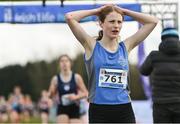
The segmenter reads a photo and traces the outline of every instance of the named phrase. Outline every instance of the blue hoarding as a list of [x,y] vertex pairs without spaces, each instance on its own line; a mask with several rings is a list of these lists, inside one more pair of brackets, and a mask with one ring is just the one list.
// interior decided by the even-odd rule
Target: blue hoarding
[[[65,13],[76,10],[87,9],[92,9],[101,6],[101,4],[93,4],[95,5],[89,4],[85,4],[77,5],[79,4],[76,4],[72,5],[65,5],[62,7],[59,5],[47,5],[44,7],[41,5],[0,5],[0,22],[3,23],[44,23],[65,23],[65,19],[64,17]],[[117,5],[134,11],[140,11],[141,9],[141,8],[140,4],[119,4]],[[89,16],[91,17],[85,18],[84,20],[80,20],[83,22],[84,21],[95,21],[97,17],[93,16]],[[125,16],[125,21],[133,21],[133,19],[131,17]]]

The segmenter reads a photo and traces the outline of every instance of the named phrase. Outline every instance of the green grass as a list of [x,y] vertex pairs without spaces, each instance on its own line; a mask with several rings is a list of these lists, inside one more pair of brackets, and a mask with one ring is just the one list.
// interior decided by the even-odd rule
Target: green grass
[[32,119],[31,117],[29,121],[23,121],[22,119],[21,123],[41,123],[41,119],[38,117],[32,117]]
[[[31,117],[29,121],[21,120],[20,123],[29,123],[27,124],[32,123],[41,123],[41,118],[39,117]],[[6,121],[8,122],[3,122],[6,123],[10,123],[10,120]],[[0,122],[0,124],[1,124],[1,123]]]

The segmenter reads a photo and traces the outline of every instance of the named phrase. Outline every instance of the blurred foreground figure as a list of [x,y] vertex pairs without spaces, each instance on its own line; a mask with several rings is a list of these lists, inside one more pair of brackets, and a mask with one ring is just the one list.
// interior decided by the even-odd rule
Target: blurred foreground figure
[[155,123],[180,123],[180,45],[178,31],[174,28],[164,28],[162,32],[161,37],[162,41],[159,46],[159,51],[152,51],[148,56],[142,66],[140,70],[140,72],[144,75],[150,75],[150,80],[152,88],[153,111],[154,124]]

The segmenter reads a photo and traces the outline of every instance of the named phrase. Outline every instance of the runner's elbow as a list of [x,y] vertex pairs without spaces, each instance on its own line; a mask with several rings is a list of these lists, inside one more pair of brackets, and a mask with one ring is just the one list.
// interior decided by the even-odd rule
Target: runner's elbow
[[67,22],[73,19],[73,17],[71,13],[66,13],[65,15],[65,19]]

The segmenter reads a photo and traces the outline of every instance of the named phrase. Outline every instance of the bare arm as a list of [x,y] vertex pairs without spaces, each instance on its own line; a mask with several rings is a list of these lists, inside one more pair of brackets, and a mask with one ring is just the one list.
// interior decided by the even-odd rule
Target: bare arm
[[141,42],[150,34],[157,24],[158,23],[158,19],[156,17],[141,13],[133,11],[115,6],[116,10],[120,12],[121,13],[123,12],[124,15],[126,15],[130,16],[143,25],[136,33],[129,37],[125,40],[125,44],[128,51],[129,52]]
[[95,44],[95,42],[96,42],[94,38],[87,34],[81,26],[79,22],[82,19],[88,16],[97,15],[98,15],[98,14],[105,6],[95,9],[87,10],[82,10],[70,12],[65,15],[66,21],[68,24],[70,28],[74,35],[77,39],[83,46],[85,49],[87,56],[90,56],[94,48]]
[[57,78],[58,77],[54,76],[51,81],[49,89],[49,96],[52,97],[56,95],[57,89]]

